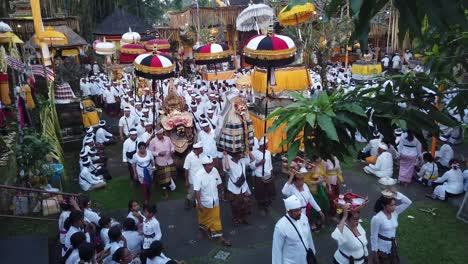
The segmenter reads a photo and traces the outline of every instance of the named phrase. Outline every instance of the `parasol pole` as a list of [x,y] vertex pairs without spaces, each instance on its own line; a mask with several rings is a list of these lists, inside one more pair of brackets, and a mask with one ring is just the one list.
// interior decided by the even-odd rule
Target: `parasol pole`
[[297,14],[295,14],[295,18],[298,31],[299,38],[302,42],[302,37],[300,27],[298,21]]
[[155,131],[156,127],[155,121],[156,113],[155,115],[156,109],[156,99],[155,101],[156,88],[157,82],[156,84],[156,80],[153,76],[152,81],[152,88],[153,96],[152,94],[153,100],[152,110],[153,114],[153,118],[152,122],[153,126],[153,131]]
[[[264,142],[263,153],[263,160],[265,159],[266,153],[265,142],[266,142],[267,122],[266,118],[268,113],[268,102],[269,88],[271,71],[271,67],[269,65],[267,68],[266,94],[265,99],[264,118],[265,118],[264,123],[264,134],[263,138]],[[264,176],[265,169],[265,165],[263,162],[262,167],[262,176]]]

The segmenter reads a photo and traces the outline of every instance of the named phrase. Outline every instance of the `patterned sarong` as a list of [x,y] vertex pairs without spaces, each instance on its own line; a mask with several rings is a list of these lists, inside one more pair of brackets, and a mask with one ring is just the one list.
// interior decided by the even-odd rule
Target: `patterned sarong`
[[170,185],[171,181],[171,179],[176,177],[177,176],[177,172],[176,167],[173,163],[172,165],[162,166],[158,166],[157,169],[156,173],[158,181],[159,184],[163,187],[167,187]]

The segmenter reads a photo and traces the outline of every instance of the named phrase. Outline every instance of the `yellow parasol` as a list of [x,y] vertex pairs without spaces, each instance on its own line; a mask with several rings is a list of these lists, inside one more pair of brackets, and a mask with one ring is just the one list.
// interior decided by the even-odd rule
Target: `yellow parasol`
[[315,9],[314,5],[306,0],[294,0],[286,6],[279,12],[278,17],[279,23],[284,26],[295,26],[302,23],[309,21],[313,17]]
[[15,34],[11,32],[6,32],[4,33],[0,33],[0,43],[4,44],[5,43],[20,44],[24,44],[24,42]]
[[62,33],[58,31],[55,31],[51,26],[47,27],[45,31],[40,32],[36,32],[36,43],[45,43],[49,45],[66,45],[68,42],[66,36]]

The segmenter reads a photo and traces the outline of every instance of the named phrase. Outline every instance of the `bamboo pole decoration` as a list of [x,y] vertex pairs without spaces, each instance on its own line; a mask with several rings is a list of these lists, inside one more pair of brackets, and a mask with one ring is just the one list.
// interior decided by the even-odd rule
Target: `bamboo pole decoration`
[[[434,158],[435,156],[437,142],[437,139],[434,135],[432,138],[431,147],[431,154]],[[436,107],[438,111],[440,111],[441,97],[442,96],[437,96]],[[438,89],[440,94],[441,93],[445,90],[444,89],[443,85],[439,85]]]
[[[347,70],[348,69],[349,57],[348,44],[346,45],[345,56],[345,70]],[[346,6],[347,14],[348,19],[350,15],[349,3],[349,0],[347,0],[347,8]]]

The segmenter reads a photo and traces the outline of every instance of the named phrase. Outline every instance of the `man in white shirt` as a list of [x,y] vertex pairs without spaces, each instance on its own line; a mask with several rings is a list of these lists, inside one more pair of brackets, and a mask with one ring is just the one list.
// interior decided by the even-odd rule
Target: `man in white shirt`
[[151,122],[145,121],[147,122],[144,122],[145,131],[140,135],[138,137],[138,142],[144,142],[148,146],[150,140],[153,133],[153,126]]
[[90,87],[88,82],[88,78],[81,78],[80,84],[80,88],[82,96],[85,97],[89,96],[91,94]]
[[219,191],[222,187],[222,181],[218,171],[213,164],[213,159],[209,156],[204,156],[201,161],[203,167],[198,171],[193,180],[193,187],[196,199],[198,220],[200,229],[208,233],[209,237],[215,237],[219,238],[221,243],[226,246],[231,246],[231,243],[223,237],[219,201]]
[[136,126],[136,128],[138,135],[139,138],[146,130],[145,125],[146,120],[147,121],[145,118],[142,117],[135,119],[140,121],[139,122],[138,126],[137,124]]
[[251,164],[254,171],[254,175],[253,180],[255,197],[262,214],[265,215],[269,211],[271,203],[274,198],[276,194],[272,174],[273,170],[271,153],[268,149],[268,139],[264,137],[258,142],[258,149],[253,149],[252,154],[256,160]]
[[293,195],[284,200],[284,201],[287,214],[284,216],[276,223],[273,236],[272,253],[272,264],[307,264],[307,251],[312,251],[315,259],[315,248],[307,216],[301,213],[301,203],[297,196]]
[[114,144],[115,142],[113,134],[107,131],[105,127],[106,126],[106,122],[105,120],[101,120],[99,123],[99,127],[96,132],[96,141],[98,144],[102,144],[107,145]]
[[190,209],[193,205],[195,200],[193,186],[193,180],[198,170],[203,169],[201,161],[203,157],[202,152],[203,154],[203,146],[201,142],[198,142],[193,145],[192,151],[186,156],[183,167],[185,171],[185,181],[187,188],[187,192],[188,192],[185,203],[185,209]]
[[439,167],[439,170],[442,169],[448,170],[450,167],[449,163],[452,158],[453,160],[454,154],[454,152],[452,148],[448,143],[448,138],[444,137],[445,136],[440,136],[439,139],[442,145],[439,150],[435,152],[435,158]]
[[218,165],[218,153],[217,149],[215,136],[215,132],[210,126],[209,122],[206,119],[201,121],[200,125],[201,129],[198,134],[198,138],[201,143],[202,143],[203,147],[203,151],[204,155],[208,155],[212,157],[214,161],[215,166],[218,168],[216,165]]
[[396,53],[392,59],[392,68],[394,72],[398,72],[399,68],[400,70],[401,64],[400,66],[401,62],[401,59],[400,54]]
[[134,172],[132,165],[132,159],[137,150],[137,143],[138,145],[137,136],[137,132],[135,128],[131,128],[129,132],[129,138],[126,139],[123,144],[122,155],[122,161],[127,164],[129,174],[131,181],[135,181]]
[[105,84],[106,88],[103,93],[103,98],[106,105],[106,109],[109,115],[112,117],[117,115],[119,111],[119,106],[116,100],[116,97],[118,97],[118,94],[116,90],[108,84]]
[[137,122],[136,121],[134,117],[130,114],[132,112],[131,111],[130,107],[126,107],[124,110],[124,114],[119,120],[119,127],[120,139],[123,140],[128,137],[129,130],[136,127]]
[[255,159],[250,151],[249,154],[249,158],[243,157],[243,153],[236,153],[230,156],[224,151],[224,162],[223,160],[224,170],[228,176],[226,180],[228,181],[227,188],[231,199],[230,203],[234,225],[245,224],[249,224],[246,218],[251,213],[250,198],[251,192],[246,179],[246,169],[251,166],[251,164]]
[[379,147],[377,159],[375,165],[373,164],[368,164],[370,165],[364,167],[364,172],[368,174],[372,174],[380,178],[383,177],[389,177],[391,178],[393,174],[393,159],[392,154],[388,151],[388,147],[385,143],[381,142],[379,145]]

